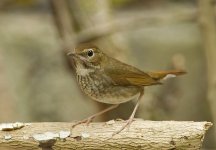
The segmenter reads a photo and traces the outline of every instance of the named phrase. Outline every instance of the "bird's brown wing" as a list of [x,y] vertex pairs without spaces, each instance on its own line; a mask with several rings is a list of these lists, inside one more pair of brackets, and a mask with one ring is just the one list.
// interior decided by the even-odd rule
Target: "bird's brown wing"
[[128,86],[132,85],[141,86],[147,86],[156,84],[160,84],[160,82],[159,82],[151,77],[151,76],[134,67],[121,62],[115,59],[112,59],[112,61],[107,62],[106,66],[104,66],[104,70],[105,74],[111,78],[113,80],[114,84],[119,85],[123,85]]

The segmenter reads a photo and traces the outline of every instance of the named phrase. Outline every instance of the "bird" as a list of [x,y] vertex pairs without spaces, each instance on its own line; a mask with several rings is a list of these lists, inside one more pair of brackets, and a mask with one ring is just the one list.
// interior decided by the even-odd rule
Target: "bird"
[[83,92],[92,99],[98,102],[109,104],[111,104],[111,106],[74,124],[72,128],[82,123],[86,123],[89,124],[94,118],[111,110],[118,107],[121,104],[129,101],[135,99],[137,100],[136,104],[129,118],[123,126],[118,130],[111,135],[113,136],[119,133],[123,130],[128,126],[129,127],[133,120],[141,100],[144,94],[144,86],[158,85],[162,84],[162,80],[187,73],[183,70],[173,70],[163,71],[149,72],[145,72],[131,65],[122,62],[108,55],[95,45],[90,43],[84,43],[76,46],[73,51],[70,51],[67,55],[72,58],[76,74],[78,84]]

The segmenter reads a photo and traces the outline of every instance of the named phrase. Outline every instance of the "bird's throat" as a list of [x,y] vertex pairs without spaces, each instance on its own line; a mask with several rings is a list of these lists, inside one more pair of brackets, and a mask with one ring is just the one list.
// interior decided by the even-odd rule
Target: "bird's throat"
[[94,72],[94,70],[89,68],[90,69],[78,67],[77,66],[76,71],[77,75],[84,76],[88,75],[92,72]]

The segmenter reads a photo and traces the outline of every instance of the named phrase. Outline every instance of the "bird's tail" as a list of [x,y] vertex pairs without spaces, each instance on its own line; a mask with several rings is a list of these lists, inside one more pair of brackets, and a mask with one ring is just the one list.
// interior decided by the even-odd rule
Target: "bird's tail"
[[172,78],[177,76],[182,75],[186,73],[186,71],[180,70],[172,70],[168,71],[162,71],[152,72],[148,72],[148,76],[149,75],[154,79],[157,81],[165,80],[169,78]]

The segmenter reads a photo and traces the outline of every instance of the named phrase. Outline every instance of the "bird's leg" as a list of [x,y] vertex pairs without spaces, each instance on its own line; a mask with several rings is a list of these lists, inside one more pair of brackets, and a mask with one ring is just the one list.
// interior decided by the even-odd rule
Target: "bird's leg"
[[119,133],[127,127],[129,127],[133,121],[134,117],[139,105],[141,99],[144,93],[144,92],[143,88],[141,92],[140,91],[140,96],[139,96],[136,104],[133,111],[128,120],[126,120],[126,124],[124,125],[117,131],[112,134],[112,137],[117,134]]
[[117,105],[113,105],[97,113],[92,115],[87,118],[80,121],[74,124],[72,127],[73,128],[78,125],[84,123],[86,123],[88,125],[94,118],[107,112],[117,107],[118,107],[119,104],[115,104]]

